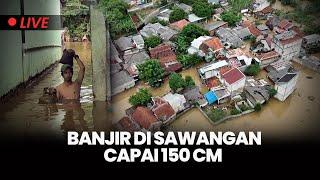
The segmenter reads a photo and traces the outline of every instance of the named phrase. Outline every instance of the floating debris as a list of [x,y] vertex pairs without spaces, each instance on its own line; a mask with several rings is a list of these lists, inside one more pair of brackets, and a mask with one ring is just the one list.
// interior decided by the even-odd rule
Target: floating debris
[[313,96],[308,96],[308,98],[310,101],[314,101],[315,97]]
[[313,79],[313,77],[311,76],[306,76],[307,79]]

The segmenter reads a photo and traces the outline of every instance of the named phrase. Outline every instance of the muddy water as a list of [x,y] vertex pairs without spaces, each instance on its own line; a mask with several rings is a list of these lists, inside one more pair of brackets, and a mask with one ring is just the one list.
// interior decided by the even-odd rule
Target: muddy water
[[[320,121],[319,117],[320,107],[320,96],[319,92],[320,84],[320,74],[296,64],[294,64],[296,68],[300,70],[299,79],[297,85],[297,89],[283,103],[275,99],[270,100],[267,104],[265,104],[260,112],[255,112],[241,117],[228,120],[221,124],[215,126],[209,123],[207,119],[202,115],[198,109],[193,109],[192,111],[185,114],[171,124],[167,129],[170,130],[190,130],[193,126],[196,130],[213,131],[219,131],[217,130],[226,131],[231,130],[235,132],[241,131],[256,130],[262,131],[263,135],[270,138],[278,139],[307,138],[305,137],[314,138],[319,130]],[[263,71],[259,76],[265,78],[266,72]]]
[[272,3],[272,8],[285,12],[289,12],[293,10],[294,10],[294,8],[290,6],[286,5],[282,5],[280,0],[276,0],[276,1],[273,5]]
[[[85,65],[86,69],[85,77],[81,89],[81,97],[80,102],[82,103],[71,106],[57,104],[59,105],[42,105],[38,104],[38,100],[42,93],[43,87],[54,87],[63,82],[60,72],[60,64],[41,79],[32,87],[26,89],[17,96],[12,98],[6,103],[0,105],[1,112],[0,115],[0,124],[1,134],[20,137],[37,136],[48,136],[58,138],[64,138],[65,131],[72,130],[80,131],[87,130],[107,130],[110,128],[110,124],[106,121],[107,113],[106,103],[102,102],[92,102],[92,75],[91,52],[91,45],[87,43],[81,43],[73,42],[66,44],[66,48],[73,48]],[[75,62],[74,76],[73,79],[77,77],[78,68]]]

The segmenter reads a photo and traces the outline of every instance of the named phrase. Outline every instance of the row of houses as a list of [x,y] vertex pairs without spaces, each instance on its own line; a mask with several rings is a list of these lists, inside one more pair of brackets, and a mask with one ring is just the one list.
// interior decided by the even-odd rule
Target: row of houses
[[119,120],[114,126],[119,130],[125,130],[130,132],[139,131],[158,131],[162,127],[170,122],[176,118],[176,116],[188,109],[196,102],[203,104],[203,96],[200,94],[199,87],[195,86],[196,87],[187,88],[178,93],[172,93],[170,92],[161,97],[152,97],[152,102],[147,105],[149,106],[142,106],[132,107],[126,110],[126,116]]

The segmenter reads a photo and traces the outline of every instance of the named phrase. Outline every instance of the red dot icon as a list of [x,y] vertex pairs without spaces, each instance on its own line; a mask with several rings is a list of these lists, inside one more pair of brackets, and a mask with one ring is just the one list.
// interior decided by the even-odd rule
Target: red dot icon
[[16,25],[16,21],[17,22],[15,18],[13,17],[12,17],[8,19],[8,22],[9,26],[13,26]]

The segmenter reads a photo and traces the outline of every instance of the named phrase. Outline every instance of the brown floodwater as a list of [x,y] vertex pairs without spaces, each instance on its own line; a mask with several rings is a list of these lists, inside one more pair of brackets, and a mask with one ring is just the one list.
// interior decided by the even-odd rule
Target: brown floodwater
[[[63,82],[60,72],[61,63],[59,64],[51,71],[30,88],[26,88],[20,93],[5,103],[0,105],[1,112],[0,115],[0,124],[1,134],[7,136],[25,137],[32,136],[48,136],[58,138],[64,138],[65,131],[72,130],[78,131],[91,130],[110,130],[111,126],[107,118],[107,104],[104,102],[93,102],[92,87],[92,74],[91,51],[91,47],[90,43],[74,42],[70,42],[64,47],[74,49],[85,65],[86,71],[80,94],[80,103],[75,103],[71,105],[55,104],[48,105],[38,104],[38,100],[42,93],[44,87],[54,87]],[[78,68],[75,62],[74,79],[77,77]]]

